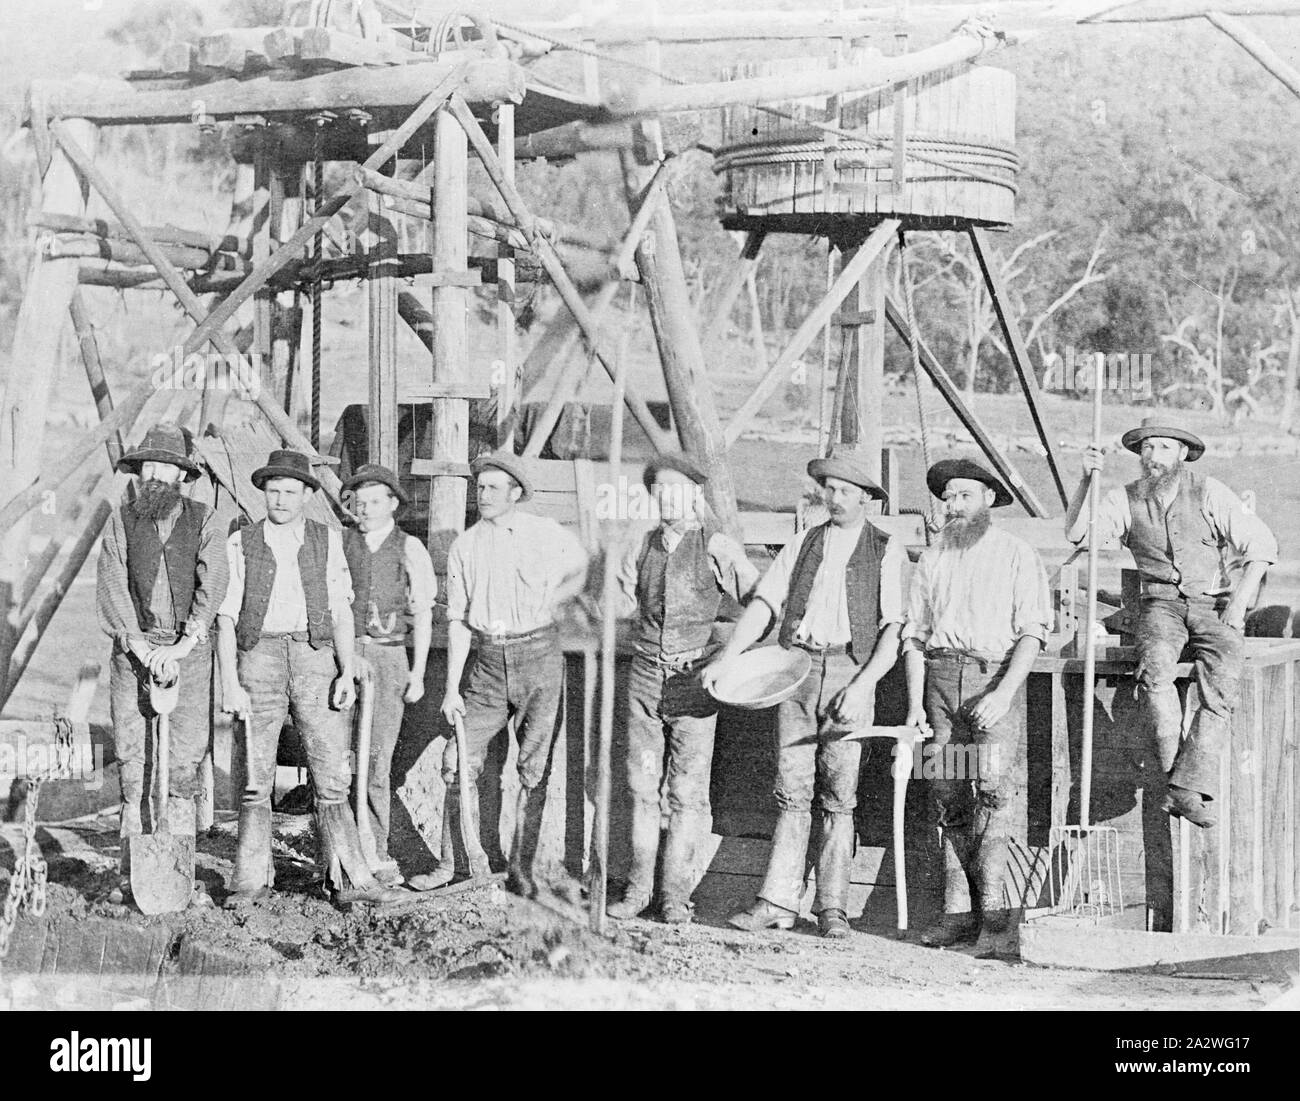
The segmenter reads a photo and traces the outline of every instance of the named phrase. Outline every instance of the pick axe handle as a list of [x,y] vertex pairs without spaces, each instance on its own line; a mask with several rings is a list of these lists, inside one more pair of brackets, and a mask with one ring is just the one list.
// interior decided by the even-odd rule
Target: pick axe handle
[[471,801],[474,795],[469,773],[470,766],[468,740],[462,715],[455,713],[453,725],[457,749],[457,780],[460,806],[459,811],[459,829],[469,871],[475,877],[486,873],[488,869],[482,867],[483,861],[475,858],[482,852],[481,839],[471,836]]

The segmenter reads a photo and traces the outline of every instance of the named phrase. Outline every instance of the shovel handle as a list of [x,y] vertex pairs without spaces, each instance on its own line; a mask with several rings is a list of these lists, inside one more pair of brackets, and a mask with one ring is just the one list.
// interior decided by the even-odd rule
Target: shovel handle
[[476,862],[475,857],[482,851],[481,840],[471,836],[470,809],[473,792],[469,774],[469,758],[468,741],[462,714],[453,713],[453,727],[457,750],[457,781],[460,806],[459,815],[459,824],[462,846],[466,855],[467,866],[471,875],[476,877],[489,871],[484,867],[475,867],[476,863],[483,865],[482,858]]
[[358,675],[359,686],[355,778],[355,802],[357,829],[364,853],[369,857],[374,854],[375,842],[370,820],[368,803],[369,763],[372,741],[375,687],[373,673],[368,665],[363,665]]

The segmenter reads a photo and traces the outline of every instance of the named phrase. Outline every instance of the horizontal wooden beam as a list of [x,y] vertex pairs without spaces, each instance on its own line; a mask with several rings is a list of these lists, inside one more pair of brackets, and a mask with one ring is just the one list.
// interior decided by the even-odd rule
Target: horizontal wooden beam
[[303,29],[297,40],[296,57],[300,63],[326,63],[344,66],[409,64],[427,59],[427,55],[396,46],[370,40],[330,28],[310,27]]
[[1247,27],[1237,19],[1220,11],[1207,13],[1208,21],[1231,38],[1295,95],[1300,97],[1300,70],[1288,62],[1259,35]]
[[[222,251],[245,255],[249,254],[250,242],[230,234],[212,234],[182,229],[171,225],[145,226],[146,231],[158,243],[168,245],[180,245],[212,252]],[[41,228],[70,233],[88,233],[117,240],[132,240],[129,232],[116,221],[41,211],[30,219],[30,224]]]
[[[131,265],[148,264],[148,258],[139,247],[128,242],[85,234],[72,236],[56,235],[48,238],[44,253],[50,258],[97,258]],[[157,248],[177,267],[183,269],[206,269],[213,263],[214,254],[208,251],[178,245],[159,243]],[[243,270],[248,270],[249,263],[232,256],[226,258]]]
[[470,103],[522,102],[527,87],[523,69],[501,58],[465,61],[430,60],[416,64],[381,68],[360,67],[296,79],[284,79],[284,73],[239,80],[221,80],[195,87],[145,92],[135,91],[129,82],[87,79],[63,82],[33,82],[32,100],[43,100],[51,118],[84,118],[101,125],[148,124],[189,122],[198,114],[217,120],[252,114],[270,115],[297,114],[346,108],[413,108],[438,84],[463,66],[455,86]]

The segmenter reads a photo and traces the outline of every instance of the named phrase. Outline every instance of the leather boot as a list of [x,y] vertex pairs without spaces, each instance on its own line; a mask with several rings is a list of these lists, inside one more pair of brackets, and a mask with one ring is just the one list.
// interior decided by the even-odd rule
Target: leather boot
[[622,900],[607,907],[607,914],[617,920],[624,920],[636,917],[649,907],[653,893],[655,867],[660,837],[660,810],[658,802],[652,803],[634,799],[630,807],[631,859],[627,876],[627,886]]
[[944,890],[944,915],[922,933],[921,942],[930,947],[947,947],[962,940],[973,939],[979,933],[979,921],[972,909],[971,889],[968,871],[971,840],[969,827],[946,827],[942,827],[942,843]]
[[316,828],[321,839],[322,857],[327,857],[326,886],[334,903],[341,904],[360,902],[388,903],[400,901],[409,896],[407,892],[383,888],[371,872],[362,850],[354,819],[346,802],[322,803],[318,801],[316,812]]
[[514,836],[511,848],[506,885],[507,890],[526,898],[534,898],[537,894],[537,888],[534,878],[534,865],[541,832],[542,818],[545,807],[546,791],[544,785],[529,789],[521,785],[517,799]]
[[802,894],[803,878],[812,815],[807,811],[782,810],[774,827],[766,876],[754,905],[730,918],[729,925],[749,931],[771,927],[791,929],[796,920]]
[[130,847],[128,839],[132,836],[137,836],[143,833],[143,826],[139,799],[132,801],[125,801],[120,805],[119,828],[120,847],[119,866],[119,875],[125,879],[130,876]]
[[974,862],[983,932],[996,934],[1005,932],[1010,923],[1011,911],[1007,906],[1004,888],[1007,862],[1009,851],[1009,837],[998,834],[986,834],[981,841]]
[[272,813],[270,804],[241,805],[238,832],[238,841],[231,890],[224,903],[227,908],[237,908],[268,897],[274,881],[274,874],[271,853]]
[[696,849],[703,827],[704,815],[692,810],[679,810],[671,814],[664,844],[661,898],[661,916],[666,924],[684,924],[691,920],[693,909],[690,899],[696,880],[697,870],[695,864]]
[[822,813],[821,818],[821,844],[817,859],[817,886],[813,910],[819,914],[838,911],[843,921],[827,923],[823,936],[843,936],[847,934],[847,900],[855,841],[853,815],[849,813]]

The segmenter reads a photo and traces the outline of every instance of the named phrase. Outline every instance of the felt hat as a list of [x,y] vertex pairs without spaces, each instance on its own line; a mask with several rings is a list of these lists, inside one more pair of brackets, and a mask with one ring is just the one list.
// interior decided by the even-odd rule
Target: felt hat
[[979,464],[969,459],[949,459],[933,464],[927,472],[926,479],[929,490],[936,498],[941,498],[949,481],[955,478],[979,481],[994,490],[995,498],[992,507],[1001,507],[1013,503],[1013,497],[999,478]]
[[250,479],[257,489],[262,489],[267,481],[277,478],[292,478],[302,482],[313,490],[320,490],[320,483],[312,473],[310,456],[304,453],[286,449],[271,452],[266,465],[253,472]]
[[188,430],[172,422],[161,422],[148,430],[143,441],[134,449],[121,457],[116,465],[119,470],[139,475],[143,462],[161,462],[177,466],[186,472],[185,481],[192,481],[200,475],[201,468],[193,458],[192,439]]
[[398,476],[384,465],[367,463],[358,467],[342,485],[342,491],[350,491],[369,484],[380,484],[388,487],[402,506],[409,504],[409,497],[402,488]]
[[1199,437],[1184,429],[1158,423],[1158,417],[1146,417],[1138,427],[1126,431],[1121,439],[1122,445],[1131,452],[1140,453],[1142,442],[1149,437],[1159,437],[1173,439],[1185,444],[1189,450],[1185,461],[1191,462],[1199,459],[1205,450],[1205,444]]
[[521,502],[527,501],[532,495],[533,489],[531,481],[525,472],[522,460],[512,453],[500,451],[478,456],[471,464],[471,473],[473,477],[488,469],[498,469],[510,476],[522,488]]
[[807,474],[823,486],[826,479],[832,477],[857,485],[879,500],[887,502],[888,494],[870,475],[865,451],[858,448],[842,448],[834,450],[828,457],[814,459],[808,462]]
[[643,474],[643,484],[647,490],[651,489],[659,472],[666,470],[675,471],[685,476],[698,485],[704,485],[709,477],[697,464],[686,455],[678,453],[658,454],[646,464]]

